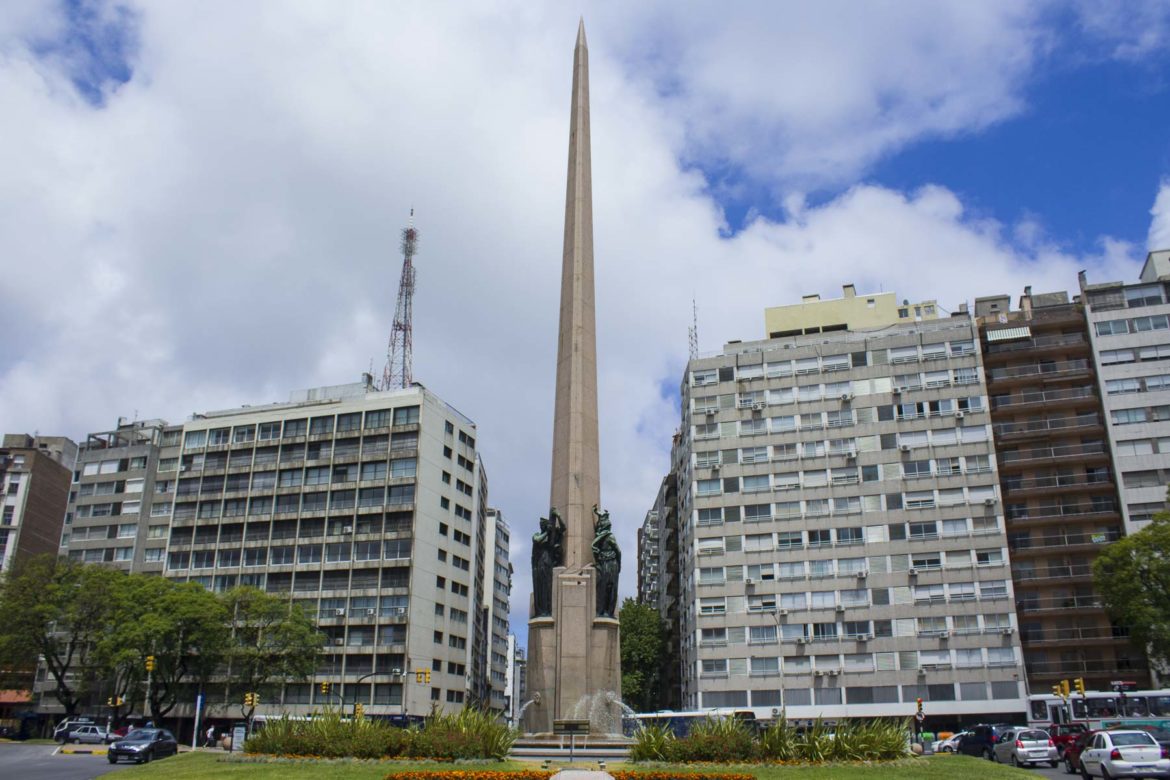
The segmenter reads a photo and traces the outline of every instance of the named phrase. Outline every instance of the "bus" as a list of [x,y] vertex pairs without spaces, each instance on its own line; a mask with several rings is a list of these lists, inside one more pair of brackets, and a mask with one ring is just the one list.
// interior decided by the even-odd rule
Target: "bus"
[[760,726],[752,710],[738,710],[731,708],[715,708],[708,710],[682,711],[661,711],[646,713],[640,713],[624,719],[624,730],[627,736],[631,735],[632,727],[638,728],[648,725],[665,725],[678,737],[685,737],[695,723],[711,719],[733,717],[744,722],[750,729],[755,730]]
[[1082,723],[1090,730],[1114,728],[1153,728],[1170,731],[1170,689],[1138,690],[1130,692],[1114,692],[1088,691],[1083,695],[1074,693],[1066,700],[1053,694],[1034,694],[1029,696],[1028,723],[1030,727],[1049,730],[1056,724],[1069,723]]

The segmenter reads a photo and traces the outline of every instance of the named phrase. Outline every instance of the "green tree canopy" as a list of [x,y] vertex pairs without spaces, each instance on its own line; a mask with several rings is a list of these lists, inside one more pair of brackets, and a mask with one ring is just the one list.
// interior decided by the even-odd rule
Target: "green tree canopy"
[[662,700],[663,665],[666,661],[666,627],[658,611],[647,605],[637,603],[633,598],[626,598],[619,611],[621,646],[622,698],[627,705],[639,712],[653,711],[660,708]]
[[113,607],[128,575],[105,567],[86,565],[47,554],[18,561],[6,576],[0,589],[0,663],[15,665],[34,663],[41,658],[55,686],[53,694],[72,717],[96,688],[107,683],[107,667],[97,647],[112,625]]
[[[225,692],[228,702],[241,703],[245,692],[264,692],[269,682],[307,679],[314,673],[317,660],[325,638],[317,629],[313,621],[298,605],[251,587],[240,587],[227,592],[222,596],[231,631],[224,657],[227,663],[228,682]],[[241,710],[246,716],[249,710]]]
[[1149,646],[1152,664],[1165,668],[1165,659],[1170,658],[1170,513],[1164,512],[1156,515],[1145,528],[1110,545],[1094,562],[1093,570],[1095,586],[1111,616],[1129,629],[1131,637],[1138,643]]

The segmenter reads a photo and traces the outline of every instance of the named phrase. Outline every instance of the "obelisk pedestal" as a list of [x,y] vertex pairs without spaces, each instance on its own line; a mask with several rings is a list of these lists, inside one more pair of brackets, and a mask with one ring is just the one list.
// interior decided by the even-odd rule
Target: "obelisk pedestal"
[[[594,564],[594,511],[600,500],[589,104],[587,47],[583,22],[579,27],[574,55],[559,322],[550,501],[564,520],[563,559],[553,564],[550,615],[533,615],[529,622],[528,686],[532,703],[527,705],[525,727],[529,733],[551,733],[555,719],[588,719],[593,734],[613,734],[621,732],[621,684],[619,623],[614,617],[599,617]],[[607,552],[606,566],[612,567],[612,546]]]
[[593,567],[580,570],[556,569],[553,584],[553,617],[532,618],[529,622],[527,671],[530,693],[541,692],[541,699],[526,710],[526,730],[531,733],[553,732],[553,719],[590,719],[592,734],[621,734],[621,709],[619,704],[621,687],[619,621],[614,618],[596,616],[596,592]]

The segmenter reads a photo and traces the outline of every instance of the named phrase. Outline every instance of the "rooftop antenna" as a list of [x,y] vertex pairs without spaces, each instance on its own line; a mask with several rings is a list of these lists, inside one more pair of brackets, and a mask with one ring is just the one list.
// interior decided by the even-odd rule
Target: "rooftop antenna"
[[413,266],[413,258],[417,247],[418,233],[413,224],[413,211],[411,207],[408,227],[402,230],[400,245],[403,257],[403,263],[392,330],[387,350],[387,358],[380,389],[385,390],[410,387],[412,380],[412,301],[415,283],[415,270]]
[[689,350],[689,356],[691,360],[698,359],[699,355],[698,342],[697,315],[697,305],[693,296],[692,301],[692,313],[693,317],[692,324],[688,330]]

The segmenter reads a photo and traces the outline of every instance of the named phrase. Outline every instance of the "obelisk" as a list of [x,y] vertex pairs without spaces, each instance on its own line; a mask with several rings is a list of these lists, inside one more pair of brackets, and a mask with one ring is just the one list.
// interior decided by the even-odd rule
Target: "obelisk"
[[590,718],[592,732],[611,732],[621,725],[617,699],[620,695],[620,655],[617,619],[598,616],[593,562],[594,508],[600,501],[592,215],[588,54],[583,19],[579,26],[574,54],[560,306],[550,501],[564,520],[564,561],[552,577],[551,614],[534,616],[529,621],[529,690],[534,701],[527,711],[526,730],[535,733],[552,731],[555,720]]

